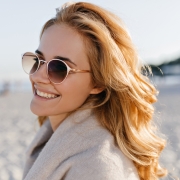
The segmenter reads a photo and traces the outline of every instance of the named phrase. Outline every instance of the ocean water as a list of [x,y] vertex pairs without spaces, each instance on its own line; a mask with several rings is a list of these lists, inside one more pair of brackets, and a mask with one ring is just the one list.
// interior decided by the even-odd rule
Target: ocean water
[[164,85],[171,85],[180,84],[180,75],[176,75],[172,76],[163,76],[165,77],[156,76],[152,77],[152,79],[153,83],[159,86]]
[[[5,80],[7,81],[0,80],[0,93],[5,92],[3,91],[18,92],[31,92],[31,85],[29,80],[23,80],[9,81]],[[152,83],[158,86],[167,85],[171,85],[180,84],[180,75],[178,76],[163,76],[165,77],[153,76],[151,79]]]
[[31,90],[31,85],[30,81],[25,80],[27,81],[25,81],[19,80],[17,81],[0,81],[0,93],[2,93],[6,91],[15,92],[30,92]]

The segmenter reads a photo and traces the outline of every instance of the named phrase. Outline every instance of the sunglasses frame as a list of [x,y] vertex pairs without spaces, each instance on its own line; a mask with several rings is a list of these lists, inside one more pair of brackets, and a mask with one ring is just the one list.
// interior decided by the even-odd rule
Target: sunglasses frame
[[[38,66],[35,72],[30,74],[31,73],[27,73],[24,69],[24,67],[23,69],[26,74],[31,75],[35,74],[39,69],[42,66],[40,65],[46,64],[46,73],[48,77],[49,80],[54,84],[61,84],[67,77],[70,73],[91,73],[91,71],[89,70],[82,70],[70,68],[63,60],[57,59],[52,59],[49,61],[48,62],[44,60],[41,60],[35,53],[29,52],[25,52],[27,53],[22,54],[22,62],[23,62],[23,58],[25,54],[29,53],[31,54],[26,56],[32,56],[30,55],[37,57],[38,61]],[[59,83],[53,82],[50,78],[48,72],[48,66],[51,61],[53,61],[54,60],[59,61],[63,63],[66,67],[67,68],[67,72],[65,78]],[[22,63],[22,67],[23,67],[23,63]]]

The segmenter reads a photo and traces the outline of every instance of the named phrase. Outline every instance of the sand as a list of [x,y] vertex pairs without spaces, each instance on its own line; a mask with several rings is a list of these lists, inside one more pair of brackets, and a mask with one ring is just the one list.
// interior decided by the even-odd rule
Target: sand
[[178,85],[160,86],[159,89],[160,92],[158,98],[159,101],[155,104],[156,110],[155,117],[157,124],[158,124],[161,131],[166,137],[167,141],[167,145],[165,149],[162,154],[161,159],[162,165],[168,169],[169,171],[169,178],[165,178],[168,179],[173,179],[173,177],[177,177],[180,178],[180,84]]
[[[32,114],[29,108],[29,105],[32,95],[30,92],[16,92],[12,93],[9,93],[3,96],[0,96],[0,159],[0,180],[17,180],[21,179],[22,175],[22,171],[23,165],[25,158],[25,152],[27,147],[31,141],[38,129],[38,125],[37,121],[36,116]],[[162,133],[166,135],[167,141],[167,147],[163,152],[161,158],[161,164],[168,169],[170,173],[167,179],[173,179],[173,176],[180,177],[180,84],[176,85],[163,85],[159,86],[160,93],[159,96],[159,101],[155,105],[156,110],[155,119]]]

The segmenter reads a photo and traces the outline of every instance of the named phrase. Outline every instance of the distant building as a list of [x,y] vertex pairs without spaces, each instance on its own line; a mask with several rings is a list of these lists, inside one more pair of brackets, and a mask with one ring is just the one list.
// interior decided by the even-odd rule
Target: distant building
[[180,58],[176,59],[178,60],[171,61],[167,63],[163,63],[163,64],[157,66],[153,65],[150,65],[152,70],[153,74],[159,76],[174,75],[180,75]]
[[180,64],[171,64],[173,65],[169,64],[165,64],[161,66],[161,69],[164,75],[180,75]]

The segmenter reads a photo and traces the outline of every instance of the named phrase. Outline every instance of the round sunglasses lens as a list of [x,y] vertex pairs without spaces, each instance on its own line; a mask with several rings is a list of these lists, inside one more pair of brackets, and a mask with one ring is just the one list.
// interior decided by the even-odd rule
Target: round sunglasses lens
[[67,68],[65,64],[61,61],[57,60],[52,60],[48,65],[48,72],[49,78],[50,78],[52,82],[56,83],[60,83],[61,82],[66,78],[67,72]]
[[25,72],[29,74],[32,74],[37,70],[39,61],[36,55],[32,53],[31,53],[27,52],[29,53],[25,53],[22,58],[22,66]]

